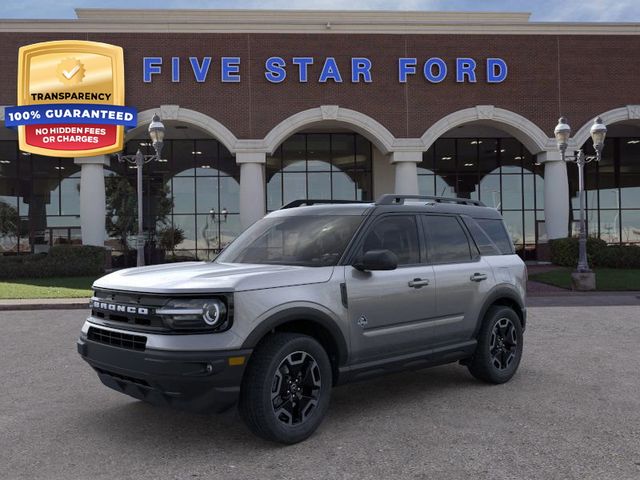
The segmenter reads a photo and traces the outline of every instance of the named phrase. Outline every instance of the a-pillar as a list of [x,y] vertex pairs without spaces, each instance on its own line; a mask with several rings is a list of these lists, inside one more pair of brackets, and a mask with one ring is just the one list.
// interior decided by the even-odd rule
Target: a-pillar
[[263,152],[236,152],[236,161],[240,166],[240,222],[243,230],[251,225],[264,216],[266,211],[265,206],[265,190],[264,167],[266,160],[266,154]]
[[109,157],[103,155],[99,156],[82,158],[75,158],[74,163],[81,166],[80,194],[80,217],[82,241],[83,245],[87,245],[104,246],[105,236],[105,228],[106,206],[104,172],[104,166],[109,166]]
[[537,161],[544,164],[544,190],[545,222],[546,230],[548,239],[564,238],[568,236],[569,211],[569,189],[566,162],[562,161],[560,152],[550,151],[537,154]]
[[391,153],[391,162],[395,168],[395,188],[394,193],[399,194],[415,195],[419,193],[418,186],[417,164],[422,161],[422,151],[399,151]]

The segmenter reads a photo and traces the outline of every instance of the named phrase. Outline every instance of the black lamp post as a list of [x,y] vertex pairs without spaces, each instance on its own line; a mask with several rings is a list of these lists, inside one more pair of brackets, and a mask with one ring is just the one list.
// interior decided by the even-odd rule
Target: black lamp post
[[580,209],[579,232],[579,258],[576,273],[581,274],[593,274],[589,267],[588,262],[586,245],[587,235],[585,217],[584,166],[593,161],[599,162],[600,161],[607,130],[600,117],[596,118],[590,130],[596,155],[586,156],[581,148],[574,155],[567,155],[566,152],[568,146],[571,130],[565,117],[561,117],[554,131],[558,147],[561,153],[563,161],[570,161],[576,163],[578,170],[579,193]]
[[137,257],[137,266],[144,266],[144,249],[143,220],[143,178],[142,173],[143,165],[151,161],[161,159],[161,154],[165,132],[165,127],[158,115],[154,114],[152,121],[148,128],[148,132],[155,152],[153,155],[143,155],[139,148],[135,155],[125,155],[117,154],[117,157],[120,162],[128,162],[135,166],[137,170],[137,195],[138,217],[138,234],[136,239]]

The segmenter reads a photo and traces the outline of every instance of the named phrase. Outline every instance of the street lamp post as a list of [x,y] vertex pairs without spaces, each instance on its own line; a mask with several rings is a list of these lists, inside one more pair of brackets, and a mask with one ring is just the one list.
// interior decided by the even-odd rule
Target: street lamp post
[[[584,166],[593,161],[599,162],[600,161],[607,129],[600,117],[596,118],[590,130],[591,135],[596,155],[588,156],[580,148],[574,155],[567,155],[566,152],[568,146],[571,130],[565,117],[561,117],[554,131],[558,147],[561,153],[563,161],[570,161],[576,163],[578,170],[579,196],[580,208],[579,233],[579,256],[577,268],[573,277],[575,286],[579,289],[591,289],[595,288],[595,274],[589,269],[587,254],[587,236],[585,214],[584,167]],[[586,279],[586,283],[583,286],[580,282],[580,278]]]
[[149,126],[148,131],[155,153],[152,155],[144,155],[139,148],[135,155],[127,155],[117,154],[117,157],[120,162],[127,162],[133,164],[137,170],[137,199],[138,221],[138,233],[136,238],[137,260],[137,266],[144,266],[145,262],[144,257],[143,213],[143,177],[142,175],[143,165],[151,161],[161,159],[161,154],[165,132],[165,128],[159,116],[155,113]]

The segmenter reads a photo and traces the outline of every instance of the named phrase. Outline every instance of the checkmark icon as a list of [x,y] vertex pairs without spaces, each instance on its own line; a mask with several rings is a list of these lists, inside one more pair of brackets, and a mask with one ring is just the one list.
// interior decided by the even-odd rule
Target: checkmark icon
[[74,68],[69,71],[65,70],[62,71],[63,74],[66,79],[69,80],[79,71],[80,67],[80,65],[76,65]]

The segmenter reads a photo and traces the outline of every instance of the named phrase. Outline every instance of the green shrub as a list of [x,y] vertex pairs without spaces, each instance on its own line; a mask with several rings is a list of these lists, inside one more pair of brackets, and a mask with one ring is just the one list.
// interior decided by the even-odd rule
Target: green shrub
[[[565,238],[550,240],[551,259],[552,263],[562,266],[567,266],[571,267],[576,265],[578,261],[579,243],[577,238]],[[606,242],[600,239],[589,237],[587,240],[587,255],[589,263],[593,262],[594,255],[607,247]]]
[[[640,247],[631,245],[607,245],[605,241],[597,238],[589,237],[587,240],[587,256],[590,267],[627,268],[640,268]],[[550,240],[551,259],[552,263],[562,266],[575,267],[578,261],[579,247],[579,243],[577,238],[565,238]]]
[[594,266],[608,267],[613,268],[640,268],[640,246],[628,245],[623,246],[619,245],[611,245],[598,252],[594,256]]
[[59,245],[52,247],[47,254],[39,254],[12,256],[0,256],[0,278],[4,279],[79,276],[99,275],[104,273],[105,257],[106,250],[102,247],[90,246]]

